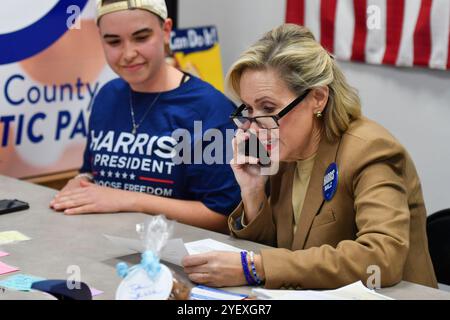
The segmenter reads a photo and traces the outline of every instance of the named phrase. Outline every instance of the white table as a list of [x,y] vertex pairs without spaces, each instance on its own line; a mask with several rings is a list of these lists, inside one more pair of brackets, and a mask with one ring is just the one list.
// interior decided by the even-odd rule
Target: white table
[[[102,234],[107,234],[125,237],[136,238],[135,224],[145,221],[146,215],[138,213],[102,214],[67,216],[55,212],[47,206],[57,191],[4,176],[0,176],[0,199],[18,199],[30,203],[30,209],[0,216],[0,231],[17,230],[30,237],[32,240],[1,246],[0,250],[10,252],[10,256],[2,257],[0,261],[20,268],[19,272],[50,279],[67,279],[71,274],[67,272],[71,266],[79,266],[81,273],[81,280],[90,286],[105,292],[93,299],[114,299],[116,289],[121,280],[116,274],[115,267],[118,262],[125,261],[130,265],[139,263],[140,255],[116,246],[106,239]],[[225,235],[182,224],[176,223],[173,237],[180,237],[186,242],[207,238],[211,238],[237,247],[258,252],[264,245],[234,238]],[[381,289],[379,292],[396,299],[450,299],[450,293],[403,281],[394,287]],[[27,293],[8,291],[0,292],[0,299],[45,299],[49,297],[38,293]],[[251,287],[226,288],[232,292],[250,293]],[[173,265],[167,264],[185,280],[188,281],[181,268]],[[1,280],[15,273],[0,276]]]

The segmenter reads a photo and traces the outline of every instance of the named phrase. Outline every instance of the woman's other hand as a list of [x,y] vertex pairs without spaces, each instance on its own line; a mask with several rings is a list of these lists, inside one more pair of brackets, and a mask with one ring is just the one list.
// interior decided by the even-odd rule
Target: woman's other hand
[[215,251],[206,253],[185,256],[182,261],[182,265],[190,280],[197,283],[213,287],[236,286],[246,285],[246,282],[242,267],[240,254],[233,252]]

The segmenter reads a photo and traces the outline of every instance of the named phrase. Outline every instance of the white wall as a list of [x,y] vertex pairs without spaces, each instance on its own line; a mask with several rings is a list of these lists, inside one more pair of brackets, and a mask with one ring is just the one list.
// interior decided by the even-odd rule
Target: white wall
[[[363,113],[388,128],[406,147],[414,160],[422,181],[425,199],[429,214],[444,208],[450,208],[450,125],[450,72],[413,68],[404,69],[391,67],[341,62],[340,63],[350,83],[359,90],[363,104]],[[285,0],[180,0],[179,26],[184,27],[207,25],[217,25],[222,52],[224,73],[244,49],[259,38],[263,33],[282,23],[285,15]]]
[[236,60],[241,52],[260,37],[265,32],[284,21],[285,0],[179,0],[179,12],[178,23],[180,28],[207,25],[214,25],[218,27],[219,39],[222,51],[222,61],[225,73],[235,59]]
[[405,69],[340,62],[350,83],[359,90],[363,105],[363,112],[369,117],[379,122],[391,131],[409,151],[415,163],[422,182],[426,206],[429,214],[444,208],[450,208],[450,134],[450,72],[428,70],[416,68],[412,69]]

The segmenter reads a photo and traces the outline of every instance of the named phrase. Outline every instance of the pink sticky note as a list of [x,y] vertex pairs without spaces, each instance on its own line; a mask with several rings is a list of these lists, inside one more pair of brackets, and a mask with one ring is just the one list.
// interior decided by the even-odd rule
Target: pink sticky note
[[104,292],[97,289],[91,287],[91,289],[90,287],[92,297],[99,295],[103,293],[104,293]]
[[9,253],[0,251],[0,257],[4,257],[9,255]]
[[1,262],[0,263],[0,275],[1,275],[17,271],[19,270],[18,268],[10,266]]

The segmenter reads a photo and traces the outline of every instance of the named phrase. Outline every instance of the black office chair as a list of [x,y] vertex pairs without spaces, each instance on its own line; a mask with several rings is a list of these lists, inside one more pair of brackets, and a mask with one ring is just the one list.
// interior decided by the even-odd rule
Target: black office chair
[[450,208],[448,208],[437,212],[427,217],[427,232],[429,249],[435,272],[438,282],[443,284],[450,285]]

